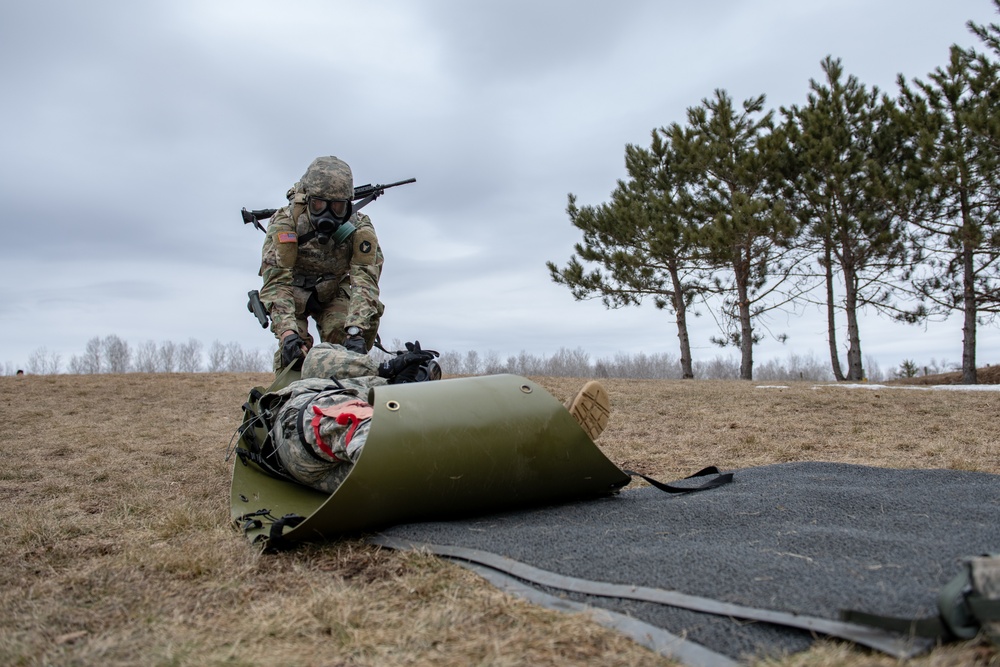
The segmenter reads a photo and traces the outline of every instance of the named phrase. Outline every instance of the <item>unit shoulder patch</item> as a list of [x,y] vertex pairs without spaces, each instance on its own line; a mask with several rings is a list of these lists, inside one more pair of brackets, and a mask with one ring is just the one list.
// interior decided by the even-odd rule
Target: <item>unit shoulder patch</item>
[[362,227],[353,234],[354,244],[352,259],[352,263],[358,265],[370,265],[375,263],[376,257],[377,239],[375,235],[374,230],[369,227]]

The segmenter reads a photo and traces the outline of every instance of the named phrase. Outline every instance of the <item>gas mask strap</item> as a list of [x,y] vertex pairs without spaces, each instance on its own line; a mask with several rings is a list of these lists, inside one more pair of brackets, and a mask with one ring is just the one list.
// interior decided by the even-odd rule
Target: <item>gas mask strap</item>
[[[339,225],[330,237],[336,244],[340,244],[352,235],[356,231],[356,227],[349,221],[345,221]],[[298,236],[298,242],[300,245],[308,242],[319,235],[317,231],[314,227],[312,230]]]

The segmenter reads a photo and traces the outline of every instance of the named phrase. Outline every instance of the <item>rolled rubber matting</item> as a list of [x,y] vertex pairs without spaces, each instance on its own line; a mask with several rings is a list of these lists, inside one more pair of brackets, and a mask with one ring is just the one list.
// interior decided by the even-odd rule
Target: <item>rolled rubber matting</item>
[[[492,515],[466,520],[397,525],[380,533],[390,539],[452,546],[489,552],[557,574],[593,581],[661,589],[757,608],[839,620],[839,611],[848,608],[908,618],[936,614],[936,592],[960,572],[964,558],[1000,550],[1000,475],[952,470],[903,470],[817,462],[780,464],[737,470],[733,484],[677,497],[648,486],[593,500]],[[581,594],[536,587],[564,599],[624,614],[736,659],[787,654],[807,649],[817,637],[808,631],[684,610],[662,604]]]

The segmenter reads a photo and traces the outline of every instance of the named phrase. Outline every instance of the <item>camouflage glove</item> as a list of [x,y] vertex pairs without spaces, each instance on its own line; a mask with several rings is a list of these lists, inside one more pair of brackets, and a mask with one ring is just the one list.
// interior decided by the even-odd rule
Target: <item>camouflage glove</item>
[[419,341],[412,343],[406,343],[407,351],[399,353],[394,357],[383,362],[379,366],[378,373],[379,377],[389,379],[391,384],[405,383],[415,381],[421,365],[433,360],[437,353],[433,351],[427,351],[421,350]]
[[347,337],[343,345],[348,350],[360,354],[367,354],[367,350],[364,337],[358,335]]
[[297,333],[292,333],[283,340],[281,344],[281,356],[283,366],[293,365],[293,368],[301,367],[301,363],[305,356],[302,349],[306,344]]

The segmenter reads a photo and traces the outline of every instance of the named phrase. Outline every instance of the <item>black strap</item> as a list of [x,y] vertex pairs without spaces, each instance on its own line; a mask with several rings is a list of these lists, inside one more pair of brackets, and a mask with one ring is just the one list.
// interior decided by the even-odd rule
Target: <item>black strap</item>
[[319,283],[344,277],[336,274],[306,275],[302,274],[294,275],[291,283],[293,286],[308,290],[314,289]]
[[586,580],[540,569],[501,555],[470,548],[413,541],[378,534],[368,539],[375,544],[398,550],[404,549],[426,551],[437,555],[480,564],[530,583],[548,588],[603,597],[650,602],[698,612],[781,625],[841,638],[884,652],[900,659],[908,659],[931,648],[932,641],[896,635],[874,628],[796,613],[757,608],[686,594],[680,592],[632,585]]
[[946,641],[970,639],[977,634],[983,622],[997,620],[1000,616],[1000,601],[983,599],[980,595],[971,594],[963,598],[963,604],[968,615],[962,615],[967,620],[955,625],[950,625],[942,615],[922,618],[908,618],[888,616],[855,610],[841,610],[841,618],[849,622],[867,625],[908,635]]
[[634,641],[666,657],[671,658],[684,665],[696,665],[700,667],[739,667],[739,663],[681,636],[675,635],[664,629],[624,614],[570,600],[566,596],[542,591],[504,572],[471,561],[453,560],[458,564],[476,573],[501,590],[546,608],[566,613],[581,612],[591,620],[607,628],[620,632]]
[[929,617],[917,619],[886,616],[855,610],[843,610],[840,614],[842,621],[873,627],[898,633],[907,636],[913,636],[934,639],[952,639],[952,634],[939,617]]
[[[235,452],[244,466],[248,465],[246,461],[251,461],[256,464],[261,471],[273,477],[293,482],[297,482],[285,469],[278,456],[269,433],[264,439],[262,443],[250,445],[248,437],[243,440],[249,444],[247,449],[236,447]],[[244,435],[252,433],[249,429]]]
[[985,598],[977,594],[969,594],[966,599],[969,608],[975,618],[983,622],[989,621],[992,622],[1000,621],[1000,599]]
[[699,486],[687,487],[675,486],[658,481],[652,478],[637,472],[629,470],[624,470],[625,473],[633,477],[640,477],[655,487],[665,492],[674,494],[689,493],[718,487],[733,482],[733,473],[722,473],[716,466],[709,466],[683,479],[689,479],[711,475],[718,475],[714,479],[710,480]]
[[859,623],[928,638],[944,640],[969,640],[977,635],[985,622],[997,620],[1000,616],[1000,600],[985,598],[973,587],[972,563],[968,561],[959,574],[941,588],[938,594],[938,615],[934,617],[918,618],[901,618],[853,610],[841,610],[841,617]]
[[285,525],[294,528],[304,521],[305,517],[291,513],[283,516],[271,524],[268,538],[267,547],[267,551],[275,551],[287,548],[292,544],[284,538],[283,532]]
[[[237,430],[237,434],[246,448],[240,447],[238,442],[234,450],[244,466],[248,460],[254,462],[262,471],[276,478],[295,481],[285,470],[277,454],[270,432],[271,424],[269,419],[270,413],[261,406],[261,400],[266,393],[255,387],[251,391],[248,400],[242,406],[244,413],[244,420]],[[290,367],[286,367],[279,374],[275,382],[282,380],[289,371]]]

